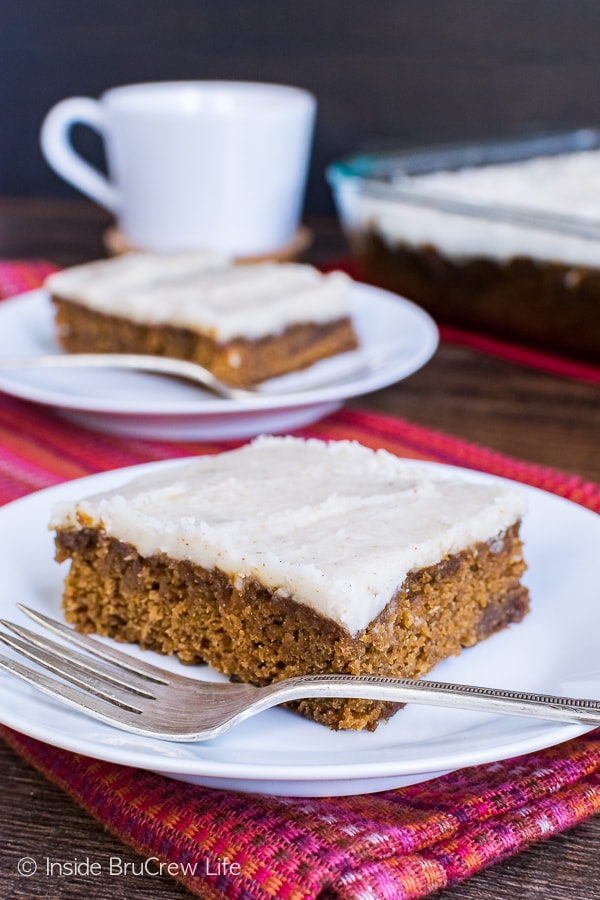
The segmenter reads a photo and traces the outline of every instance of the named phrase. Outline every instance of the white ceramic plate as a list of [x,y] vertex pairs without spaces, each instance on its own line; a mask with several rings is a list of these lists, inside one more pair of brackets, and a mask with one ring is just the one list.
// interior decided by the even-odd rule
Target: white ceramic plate
[[[180,780],[237,790],[299,796],[344,795],[382,790],[431,778],[445,771],[504,758],[549,746],[589,730],[580,726],[550,724],[545,721],[411,706],[373,733],[333,732],[283,709],[270,710],[246,722],[215,741],[193,744],[175,744],[131,735],[95,721],[48,698],[8,674],[0,673],[0,719],[4,724],[53,745],[101,759],[159,772]],[[597,645],[600,622],[597,581],[597,550],[600,545],[600,517],[562,498],[526,487],[530,507],[523,529],[529,566],[527,581],[532,595],[532,610],[525,620],[437,667],[431,676],[442,680],[600,699],[600,666]],[[150,465],[93,476],[38,492],[0,509],[0,570],[2,574],[1,617],[25,622],[14,606],[19,601],[58,618],[63,570],[53,560],[53,542],[47,524],[53,503],[116,486]],[[170,669],[181,669],[176,661],[131,647],[129,652]],[[185,668],[185,674],[216,680],[223,678],[205,667]],[[465,471],[464,476],[476,480],[489,477]]]
[[[153,439],[190,440],[245,439],[264,432],[279,433],[309,424],[339,408],[346,399],[382,388],[412,374],[430,359],[438,345],[437,327],[426,313],[408,300],[370,286],[353,283],[351,291],[352,312],[361,349],[325,360],[300,373],[273,380],[265,387],[270,392],[249,404],[219,398],[197,387],[164,377],[112,370],[57,370],[0,372],[0,390],[24,399],[51,406],[74,422],[110,433]],[[37,290],[0,303],[0,357],[60,353],[54,338],[51,303],[45,291]],[[366,361],[376,362],[370,370],[363,369]]]

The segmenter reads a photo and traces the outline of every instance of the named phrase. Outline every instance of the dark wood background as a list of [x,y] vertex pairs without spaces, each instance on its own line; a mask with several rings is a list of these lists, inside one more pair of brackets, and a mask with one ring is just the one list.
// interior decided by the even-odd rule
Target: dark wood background
[[[42,195],[69,197],[75,193],[48,169],[38,148],[38,131],[45,112],[59,99],[76,94],[96,96],[112,85],[146,80],[224,78],[286,82],[312,89],[320,102],[306,212],[320,214],[332,211],[330,194],[323,173],[327,164],[341,155],[372,144],[399,145],[509,134],[524,129],[567,127],[600,123],[600,3],[596,0],[301,0],[101,0],[21,0],[3,7],[0,29],[0,194],[5,196]],[[95,160],[100,158],[98,146],[88,136],[76,138]]]

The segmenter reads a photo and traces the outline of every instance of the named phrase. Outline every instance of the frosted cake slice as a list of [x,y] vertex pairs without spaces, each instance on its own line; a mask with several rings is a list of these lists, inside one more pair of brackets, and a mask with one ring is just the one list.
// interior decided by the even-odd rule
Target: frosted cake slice
[[[473,483],[354,443],[263,437],[239,449],[183,462],[138,478],[117,489],[56,507],[53,515],[58,561],[71,560],[64,587],[63,606],[66,619],[83,632],[94,632],[179,657],[183,663],[207,663],[227,675],[260,685],[298,674],[324,672],[419,677],[440,661],[520,620],[528,610],[528,594],[520,579],[525,567],[518,527],[525,508],[522,494],[500,482]],[[304,700],[295,705],[302,714],[335,728],[372,729],[398,707],[380,701]]]
[[52,275],[45,282],[56,309],[57,339],[67,352],[122,352],[169,356],[194,361],[207,368],[224,381],[237,386],[256,384],[266,379],[302,369],[319,360],[357,347],[357,339],[351,320],[349,293],[350,280],[340,271],[325,275],[309,265],[265,262],[253,265],[229,265],[226,260],[209,253],[188,252],[171,255],[138,253],[77,266]]

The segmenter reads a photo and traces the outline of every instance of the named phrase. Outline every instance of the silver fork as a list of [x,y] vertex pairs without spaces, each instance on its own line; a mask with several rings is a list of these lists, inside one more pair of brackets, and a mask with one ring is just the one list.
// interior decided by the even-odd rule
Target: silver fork
[[0,640],[17,652],[65,680],[48,676],[13,659],[0,656],[0,668],[17,676],[47,694],[86,714],[123,730],[146,736],[180,742],[202,741],[215,738],[249,717],[274,706],[305,698],[357,698],[422,704],[523,716],[591,726],[600,725],[600,701],[501,690],[492,688],[378,676],[308,675],[287,679],[265,687],[236,683],[217,683],[202,681],[169,672],[138,660],[81,634],[39,612],[17,604],[34,622],[86,652],[69,651],[64,645],[4,619],[0,623],[13,634],[0,632]]
[[[220,380],[209,370],[197,363],[177,358],[140,354],[114,353],[66,353],[19,357],[0,357],[0,371],[43,369],[121,369],[176,377],[198,385],[223,398],[239,401],[263,401],[265,397],[275,397],[290,393],[289,389],[264,388],[262,384],[245,388],[235,387]],[[357,358],[346,373],[315,377],[307,386],[312,389],[344,381],[348,378],[377,371],[389,362],[389,358],[379,356],[370,358]]]
[[113,353],[74,353],[72,354],[52,354],[33,356],[0,358],[0,370],[61,369],[79,368],[94,369],[120,369],[146,372],[177,377],[201,386],[225,399],[243,400],[254,399],[261,396],[260,388],[240,388],[229,385],[217,378],[211,371],[196,363],[176,358],[139,354]]

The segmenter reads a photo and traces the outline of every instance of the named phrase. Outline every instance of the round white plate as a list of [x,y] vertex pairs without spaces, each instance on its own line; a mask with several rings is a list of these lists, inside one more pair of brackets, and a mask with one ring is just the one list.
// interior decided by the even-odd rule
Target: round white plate
[[[385,387],[412,374],[429,360],[437,348],[438,334],[433,320],[415,304],[396,295],[362,284],[351,284],[351,309],[361,348],[320,362],[300,373],[274,379],[264,386],[265,393],[248,403],[221,399],[198,387],[165,377],[113,370],[24,370],[0,372],[0,389],[15,396],[53,407],[71,420],[88,427],[126,436],[169,440],[212,440],[245,439],[264,432],[280,433],[312,423],[340,407],[346,399]],[[0,303],[0,358],[60,353],[54,337],[53,312],[48,293],[40,289]]]
[[[410,705],[373,733],[333,732],[283,709],[273,709],[245,722],[213,742],[190,744],[170,743],[129,734],[93,720],[47,697],[8,674],[0,673],[0,720],[6,725],[56,746],[104,760],[159,772],[180,780],[236,790],[300,796],[343,795],[377,791],[429,779],[445,771],[505,758],[552,745],[589,730],[583,726],[553,724],[537,720]],[[523,621],[438,666],[430,676],[440,680],[600,699],[600,669],[597,647],[600,619],[597,580],[597,550],[600,545],[600,517],[568,501],[532,488],[525,488],[530,507],[523,526],[532,610]],[[36,493],[0,509],[0,565],[2,573],[1,617],[31,625],[14,607],[19,601],[59,619],[63,569],[53,561],[53,541],[47,525],[53,503],[114,487],[150,465],[96,475]],[[182,670],[179,662],[131,647],[128,652],[165,668]],[[185,674],[220,681],[223,677],[202,666],[185,668]],[[463,476],[476,480],[490,477],[465,471]]]

